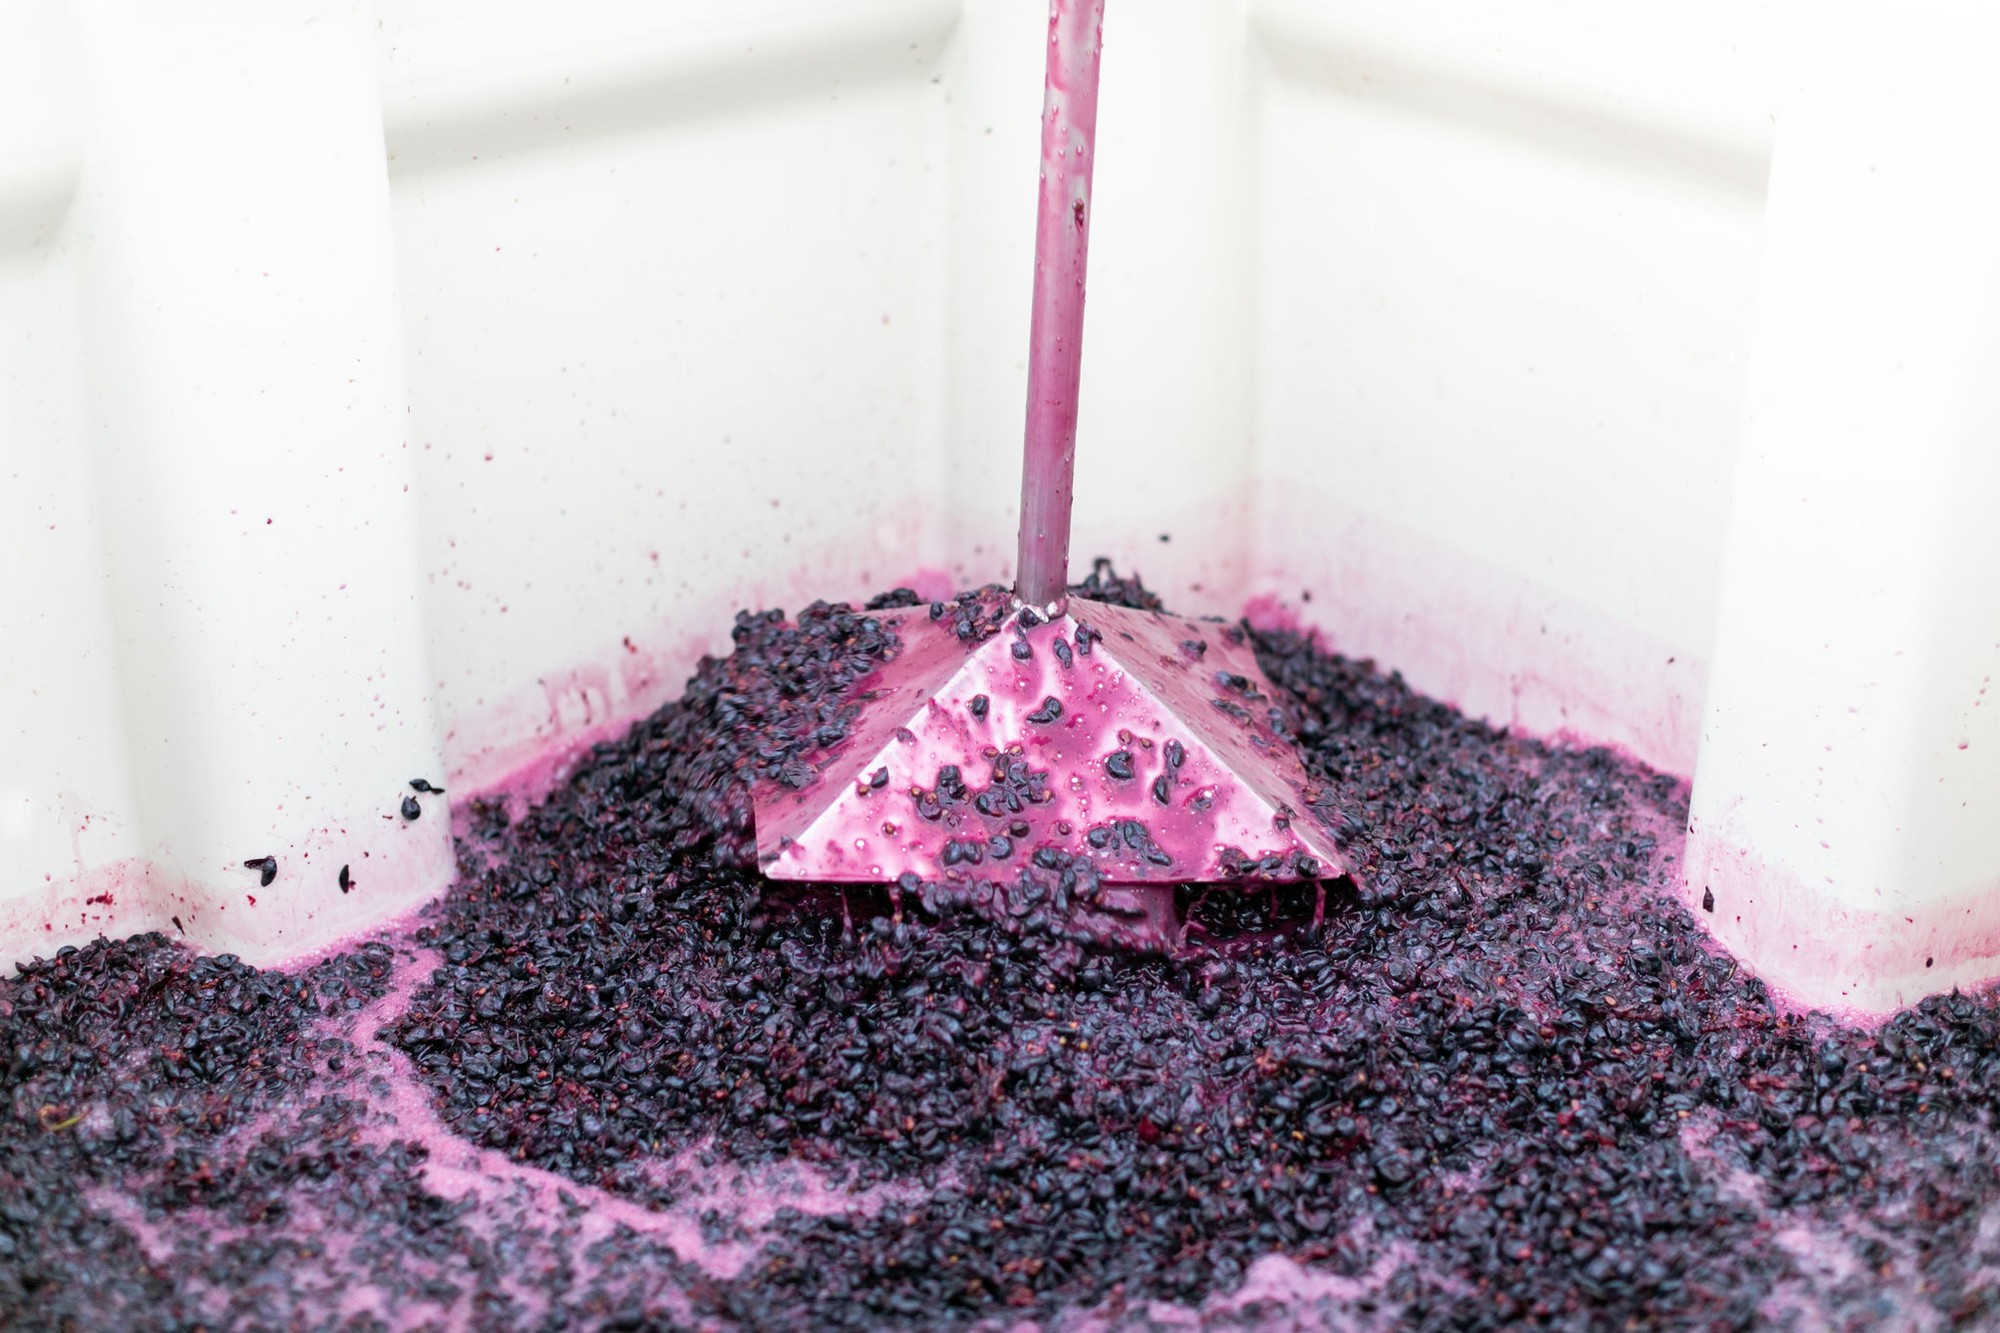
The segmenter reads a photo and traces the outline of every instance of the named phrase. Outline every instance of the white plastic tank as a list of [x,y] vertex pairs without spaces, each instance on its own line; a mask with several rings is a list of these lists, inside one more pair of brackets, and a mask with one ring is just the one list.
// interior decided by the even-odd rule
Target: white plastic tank
[[[622,727],[672,696],[698,654],[725,646],[734,609],[1011,575],[1044,10],[1022,0],[182,0],[16,0],[0,9],[0,957],[148,928],[261,961],[292,956],[409,909],[450,877],[447,806]],[[1190,612],[1290,614],[1468,711],[1541,735],[1617,746],[1695,782],[1686,899],[1725,944],[1796,999],[1875,1013],[2000,971],[2000,604],[2000,83],[2000,17],[1981,4],[1706,3],[1630,12],[1569,2],[1144,0],[1108,18],[1078,486],[1077,555],[1108,554]]]

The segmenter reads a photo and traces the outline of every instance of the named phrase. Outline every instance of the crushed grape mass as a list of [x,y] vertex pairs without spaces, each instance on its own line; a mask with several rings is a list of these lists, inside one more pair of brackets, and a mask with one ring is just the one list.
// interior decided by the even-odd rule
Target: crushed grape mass
[[[776,887],[755,873],[746,781],[794,774],[853,721],[855,692],[892,644],[869,610],[916,602],[892,593],[869,604],[740,616],[732,654],[704,661],[681,699],[581,759],[564,783],[514,819],[500,800],[464,812],[456,887],[407,927],[290,971],[196,955],[157,934],[63,950],[0,981],[0,1311],[24,1329],[817,1328],[1055,1327],[1550,1328],[1965,1327],[2000,1321],[2000,1021],[1990,997],[1936,996],[1872,1032],[1785,1011],[1708,941],[1672,891],[1686,786],[1612,754],[1507,735],[1283,629],[1250,632],[1356,879],[1304,885],[1204,884],[1173,889],[1183,941],[1146,949],[1105,925],[1087,858],[1016,856],[974,886]],[[988,589],[933,608],[970,638],[991,632],[997,597]],[[1146,590],[1100,566],[1079,595],[1147,606]]]

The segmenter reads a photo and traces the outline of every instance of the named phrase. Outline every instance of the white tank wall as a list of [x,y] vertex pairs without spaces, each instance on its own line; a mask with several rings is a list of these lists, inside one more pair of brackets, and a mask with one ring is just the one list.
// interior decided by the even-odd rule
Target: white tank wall
[[[405,849],[373,893],[297,904],[287,874],[269,930],[190,922],[173,905],[235,902],[247,876],[221,849],[340,856],[325,830],[378,821],[431,754],[464,794],[671,698],[698,652],[723,647],[734,608],[1011,575],[1044,10],[1021,0],[676,0],[672,3],[415,0],[199,0],[148,19],[212,66],[206,93],[160,83],[123,114],[213,118],[157,167],[249,201],[226,219],[187,200],[125,236],[155,266],[207,256],[178,280],[237,310],[202,318],[274,335],[202,392],[130,399],[119,357],[174,341],[175,317],[118,324],[90,182],[118,178],[88,77],[132,16],[112,0],[22,1],[0,14],[0,610],[10,631],[0,666],[0,931],[11,952],[182,916],[192,938],[274,957],[436,889],[438,842]],[[1694,771],[1716,628],[1773,148],[1798,21],[1792,5],[1701,3],[1646,18],[1573,3],[1395,5],[1388,0],[1145,0],[1109,12],[1075,555],[1111,554],[1192,611],[1288,607],[1334,642],[1498,722],[1618,744],[1674,772]],[[315,630],[311,654],[162,649],[157,564],[206,531],[199,523],[135,531],[146,495],[115,462],[133,448],[211,478],[243,443],[200,433],[235,420],[292,440],[270,479],[308,509],[332,496],[308,459],[383,460],[340,511],[422,551],[371,565],[372,598]],[[319,541],[205,575],[207,619],[295,617],[329,557]],[[352,295],[275,307],[230,274],[231,248],[291,247],[314,210],[343,217],[316,281]],[[268,683],[285,734],[181,708],[146,679],[167,659]],[[376,689],[386,678],[410,727],[312,786],[323,817],[301,820],[304,778],[353,736],[329,701]],[[280,160],[278,115],[327,143],[380,142],[374,165]],[[337,406],[343,350],[401,345],[364,392],[366,424]],[[259,103],[279,57],[328,84],[310,110]],[[217,775],[229,787],[194,820],[173,779]],[[181,727],[164,768],[145,738],[157,715]],[[245,748],[293,786],[232,772]]]
[[1574,6],[1508,6],[1506,27],[1495,31],[1487,7],[1275,3],[1258,9],[1266,76],[1258,128],[1256,444],[1266,488],[1255,531],[1276,537],[1256,570],[1260,587],[1293,596],[1308,588],[1337,641],[1401,666],[1414,681],[1499,720],[1615,741],[1676,772],[1691,769],[1741,390],[1778,60],[1779,16],[1772,6],[1683,6],[1611,25],[1587,21]]
[[[170,929],[209,946],[261,956],[312,948],[377,913],[405,910],[449,877],[450,846],[441,809],[428,824],[396,814],[409,775],[443,772],[421,584],[415,468],[404,434],[408,395],[381,138],[373,21],[359,6],[289,12],[198,0],[169,11],[127,0],[10,11],[22,28],[3,46],[38,57],[12,94],[28,103],[20,122],[58,128],[0,169],[27,175],[10,225],[8,323],[23,355],[8,362],[5,430],[7,651],[4,659],[0,931],[14,953],[105,930]],[[273,886],[243,862],[269,856],[281,867]]]
[[942,549],[943,291],[949,179],[944,94],[933,78],[957,12],[940,4],[594,6],[384,5],[386,133],[410,351],[412,424],[426,505],[426,561],[433,649],[456,778],[494,778],[555,734],[649,708],[677,688],[695,649],[726,643],[731,611],[744,601],[796,603],[795,580],[827,593],[868,587],[934,560]]
[[1689,898],[1710,894],[1717,936],[1800,993],[1878,1011],[2000,973],[2000,705],[1991,690],[2000,668],[2000,162],[2000,15],[1987,6],[1923,5],[1894,13],[1868,6],[1837,6],[1803,33],[1790,66],[1786,117],[1778,134],[1718,626],[1688,845]]

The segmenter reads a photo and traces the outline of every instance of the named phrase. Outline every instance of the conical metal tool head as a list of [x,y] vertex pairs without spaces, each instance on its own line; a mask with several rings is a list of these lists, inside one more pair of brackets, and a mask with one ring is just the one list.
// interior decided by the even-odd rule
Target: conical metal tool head
[[949,619],[934,620],[926,608],[882,613],[898,637],[900,653],[859,686],[864,712],[841,744],[806,758],[813,775],[797,788],[766,781],[753,788],[759,863],[767,875],[783,880],[885,883],[911,872],[928,882],[989,879],[1045,851],[1090,857],[1105,884],[1332,878],[1345,870],[1331,837],[1311,812],[1308,778],[1291,746],[1271,725],[1272,692],[1240,630],[1220,624],[1075,600],[1052,620],[1019,609],[984,643],[962,642]]
[[[981,641],[923,609],[886,614],[900,652],[860,687],[863,709],[845,740],[786,773],[790,786],[768,781],[752,789],[760,865],[773,878],[830,882],[961,881],[992,877],[1033,858],[1053,867],[1088,856],[1102,884],[1135,885],[1241,879],[1318,879],[1345,871],[1331,838],[1315,823],[1301,761],[1271,723],[1271,691],[1241,633],[1220,625],[1065,598],[1103,0],[1050,0],[1017,602],[998,633]],[[1150,919],[1161,903],[1129,905]]]

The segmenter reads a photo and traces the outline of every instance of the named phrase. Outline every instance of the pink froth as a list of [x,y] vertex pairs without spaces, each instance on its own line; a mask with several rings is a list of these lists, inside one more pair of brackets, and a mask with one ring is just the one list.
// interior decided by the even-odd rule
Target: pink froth
[[[292,1137],[298,1122],[327,1094],[363,1102],[351,1143],[381,1148],[413,1143],[423,1150],[417,1170],[428,1193],[459,1206],[458,1221],[493,1250],[522,1257],[490,1282],[523,1313],[539,1317],[560,1315],[566,1300],[596,1288],[629,1296],[640,1281],[645,1308],[683,1320],[691,1317],[687,1294],[655,1263],[650,1273],[607,1272],[606,1262],[650,1249],[662,1251],[718,1282],[734,1278],[758,1257],[783,1209],[811,1215],[867,1214],[926,1198],[927,1187],[895,1184],[848,1190],[808,1163],[789,1161],[753,1166],[714,1160],[703,1144],[639,1164],[638,1175],[671,1202],[659,1207],[529,1165],[456,1135],[439,1115],[434,1095],[387,1035],[440,959],[433,952],[398,944],[396,971],[387,992],[358,1012],[318,1022],[315,1037],[340,1037],[352,1044],[343,1073],[323,1070],[279,1105],[236,1125],[206,1151],[221,1158],[249,1152],[266,1136]],[[306,1192],[293,1196],[285,1222],[244,1226],[200,1205],[179,1206],[168,1219],[151,1214],[140,1198],[154,1180],[130,1177],[122,1189],[94,1188],[86,1201],[132,1235],[145,1262],[165,1266],[184,1248],[206,1253],[241,1242],[271,1248],[300,1315],[341,1320],[368,1314],[399,1331],[469,1322],[482,1286],[456,1253],[438,1262],[399,1252],[394,1267],[397,1280],[436,1279],[439,1297],[421,1301],[371,1285],[368,1251],[378,1240],[354,1220],[327,1215]],[[219,1324],[230,1321],[230,1291],[200,1291],[199,1306]],[[727,1239],[704,1237],[704,1214],[726,1220]],[[83,1108],[84,1125],[104,1120],[104,1107]]]
[[1365,1216],[1348,1227],[1339,1246],[1366,1265],[1349,1277],[1310,1267],[1283,1253],[1269,1253],[1251,1262],[1238,1288],[1215,1294],[1196,1307],[1160,1300],[1129,1303],[1117,1296],[1090,1308],[1066,1310],[1044,1325],[1024,1320],[1004,1325],[1008,1333],[1037,1333],[1040,1329],[1068,1333],[1113,1333],[1121,1329],[1188,1330],[1219,1328],[1326,1333],[1388,1333],[1403,1326],[1404,1303],[1389,1296],[1390,1281],[1406,1271],[1417,1273],[1424,1287],[1459,1292],[1464,1284],[1425,1265],[1409,1241],[1380,1236]]
[[[1923,1274],[1923,1230],[1915,1215],[1915,1202],[1889,1209],[1895,1220],[1911,1225],[1889,1228],[1851,1208],[1777,1211],[1768,1203],[1763,1180],[1717,1149],[1718,1116],[1705,1110],[1683,1122],[1679,1135],[1681,1148],[1722,1197],[1759,1215],[1759,1227],[1794,1266],[1794,1271],[1779,1278],[1757,1308],[1760,1316],[1769,1326],[1809,1329],[1852,1327],[1851,1316],[1838,1315],[1835,1297],[1876,1299],[1878,1327],[1916,1331],[1952,1326],[1927,1299]],[[2000,1236],[2000,1212],[1988,1212],[1978,1226],[1983,1240]]]

